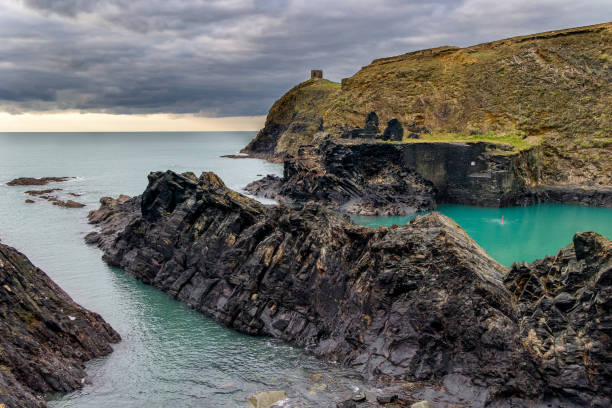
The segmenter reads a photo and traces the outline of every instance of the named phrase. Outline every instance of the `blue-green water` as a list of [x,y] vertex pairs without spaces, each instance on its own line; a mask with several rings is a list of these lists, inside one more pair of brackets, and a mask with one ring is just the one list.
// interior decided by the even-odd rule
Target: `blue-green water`
[[[278,173],[281,166],[254,159],[226,159],[218,156],[237,152],[254,136],[254,132],[223,133],[67,134],[0,134],[0,183],[21,176],[77,176],[77,180],[40,187],[10,187],[0,184],[0,239],[22,251],[80,304],[101,314],[123,337],[111,355],[88,364],[90,384],[82,390],[56,398],[50,405],[59,407],[245,407],[247,397],[257,392],[273,389],[285,389],[290,396],[299,395],[312,401],[315,406],[334,406],[332,402],[348,395],[362,383],[352,373],[338,368],[324,366],[322,362],[278,341],[247,336],[228,329],[172,300],[165,294],[139,282],[117,269],[109,267],[101,261],[101,251],[84,244],[83,237],[91,229],[86,220],[88,211],[97,207],[99,197],[141,193],[146,188],[148,171],[155,170],[195,171],[212,170],[221,176],[228,186],[237,189],[256,179],[258,174]],[[60,198],[72,198],[88,205],[82,209],[65,209],[38,198],[34,204],[25,204],[25,189],[63,187]],[[313,392],[314,383],[307,377],[314,373],[324,373],[329,392]],[[67,191],[83,194],[76,198],[68,196]]]
[[[494,258],[503,265],[510,266],[513,262],[524,261],[530,262],[548,255],[555,255],[559,249],[570,244],[574,233],[591,230],[612,239],[612,209],[553,204],[542,204],[526,207],[491,208],[457,205],[440,205],[437,210],[453,219],[482,247]],[[381,225],[404,224],[414,217],[388,217],[352,216],[353,221],[359,224],[376,227]]]
[[[86,222],[87,211],[97,207],[99,197],[142,193],[147,183],[146,175],[153,170],[216,171],[230,188],[239,189],[260,175],[281,172],[281,166],[254,159],[226,159],[218,156],[237,152],[254,136],[254,132],[220,133],[146,133],[0,134],[0,239],[24,252],[35,264],[44,270],[80,304],[101,314],[123,337],[112,355],[87,364],[91,384],[80,391],[55,398],[50,405],[54,407],[244,407],[246,398],[253,393],[270,389],[285,389],[289,394],[311,400],[315,406],[335,406],[332,402],[346,398],[354,388],[363,385],[350,371],[328,366],[296,349],[273,340],[242,335],[226,328],[170,299],[164,294],[103,263],[98,249],[83,244],[83,236],[92,229]],[[507,265],[516,260],[529,260],[551,254],[569,243],[574,232],[591,229],[612,237],[612,209],[543,205],[524,208],[495,209],[444,205],[439,210],[453,218],[496,259]],[[8,187],[2,183],[19,176],[77,176],[76,180],[40,188],[61,187],[59,199],[73,198],[88,205],[82,209],[60,208],[38,198],[34,204],[26,204],[24,191],[33,187]],[[409,221],[404,217],[354,217],[357,222],[374,226]],[[309,374],[324,373],[329,390],[315,392]],[[77,198],[67,196],[68,192],[83,194]]]

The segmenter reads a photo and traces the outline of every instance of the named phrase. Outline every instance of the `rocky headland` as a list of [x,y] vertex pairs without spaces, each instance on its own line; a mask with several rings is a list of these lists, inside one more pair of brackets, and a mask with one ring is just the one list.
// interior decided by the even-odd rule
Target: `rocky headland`
[[90,220],[99,229],[85,238],[103,249],[103,259],[227,326],[248,334],[273,336],[302,347],[330,361],[353,367],[368,379],[384,383],[394,394],[378,396],[380,404],[415,402],[418,384],[429,384],[446,395],[443,406],[537,406],[541,404],[604,407],[611,405],[612,344],[610,327],[612,298],[612,243],[591,231],[575,235],[573,244],[552,257],[529,264],[516,264],[509,270],[492,259],[453,221],[437,212],[421,216],[403,226],[370,228],[353,225],[348,218],[316,204],[268,207],[228,189],[216,175],[204,172],[199,178],[192,173],[177,174],[169,171],[150,173],[147,188],[140,197],[102,198],[100,209],[90,212]]
[[[312,201],[360,214],[406,214],[415,209],[435,207],[435,203],[463,203],[493,206],[522,205],[540,202],[555,202],[612,207],[612,152],[611,89],[612,22],[596,25],[511,38],[465,48],[442,47],[376,60],[340,84],[316,76],[296,86],[279,99],[270,109],[265,126],[243,151],[249,155],[285,162],[285,176],[274,180],[268,178],[250,186],[248,191],[272,196],[289,203]],[[331,162],[336,159],[343,159],[343,165]]]
[[119,343],[120,337],[98,314],[88,311],[77,304],[41,270],[37,268],[22,254],[13,248],[0,243],[0,406],[8,408],[46,407],[45,396],[51,393],[66,392],[81,388],[88,381],[83,362],[112,353],[111,343]]

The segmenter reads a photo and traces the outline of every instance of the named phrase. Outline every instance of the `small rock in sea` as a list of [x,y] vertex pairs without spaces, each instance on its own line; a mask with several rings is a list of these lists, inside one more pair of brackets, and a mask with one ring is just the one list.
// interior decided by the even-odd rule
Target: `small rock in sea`
[[36,190],[31,190],[25,191],[25,195],[26,194],[33,196],[39,196],[49,194],[53,192],[63,190],[60,188],[52,188],[54,189]]
[[361,391],[358,391],[351,397],[352,401],[359,402],[365,401],[366,400],[366,396],[365,392]]
[[7,183],[8,186],[19,186],[40,185],[45,185],[51,182],[64,182],[75,177],[44,177],[40,178],[20,177],[21,178],[16,178],[12,180]]
[[85,207],[85,204],[84,204],[71,200],[64,201],[56,199],[54,200],[50,200],[54,203],[52,204],[55,205],[68,208],[80,208]]
[[69,192],[68,194],[74,197],[79,197],[83,195],[79,193]]
[[429,401],[425,400],[417,402],[413,404],[412,404],[410,408],[434,408],[434,407]]
[[251,156],[244,154],[227,154],[229,155],[225,155],[219,156],[223,158],[240,159],[251,158]]
[[287,394],[283,390],[279,391],[269,391],[257,393],[247,399],[250,404],[254,408],[268,408],[275,403],[279,401],[283,400],[287,398]]
[[26,203],[34,203],[35,201],[30,199],[26,199],[25,202]]

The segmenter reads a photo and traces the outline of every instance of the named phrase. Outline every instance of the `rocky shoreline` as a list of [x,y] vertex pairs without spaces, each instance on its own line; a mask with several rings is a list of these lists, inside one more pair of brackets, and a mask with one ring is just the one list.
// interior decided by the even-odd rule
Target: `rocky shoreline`
[[609,326],[612,297],[612,243],[595,233],[576,234],[573,246],[564,249],[555,257],[528,264],[515,264],[510,271],[489,257],[466,233],[449,219],[436,212],[416,219],[403,226],[372,228],[361,227],[319,205],[268,207],[228,189],[213,173],[179,175],[170,171],[149,174],[149,185],[140,197],[102,198],[100,209],[90,212],[90,220],[99,230],[86,236],[87,242],[96,244],[104,251],[103,259],[225,325],[249,334],[273,336],[303,347],[322,358],[355,368],[370,380],[396,384],[397,400],[411,401],[415,384],[437,384],[445,390],[447,406],[461,403],[473,406],[531,406],[562,401],[567,406],[610,406],[612,361]]
[[34,266],[25,256],[13,248],[0,243],[0,407],[10,407],[39,408],[47,406],[44,398],[48,393],[68,392],[81,388],[88,382],[83,363],[94,358],[107,355],[112,352],[111,344],[120,342],[120,336],[98,314],[88,311],[77,304],[42,271]]
[[542,185],[538,183],[541,171],[537,149],[515,152],[508,146],[484,142],[470,143],[382,143],[370,140],[344,141],[325,136],[319,144],[299,148],[297,156],[284,159],[284,173],[282,177],[269,175],[246,186],[245,190],[252,194],[290,204],[318,203],[339,211],[364,215],[407,215],[436,208],[438,204],[462,204],[497,207],[530,205],[537,203],[560,203],[607,207],[612,207],[612,188],[604,186],[562,185]]

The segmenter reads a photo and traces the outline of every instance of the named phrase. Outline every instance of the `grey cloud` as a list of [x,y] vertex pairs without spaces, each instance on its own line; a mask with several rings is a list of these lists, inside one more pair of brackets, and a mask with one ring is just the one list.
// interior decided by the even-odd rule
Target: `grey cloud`
[[0,4],[0,109],[13,112],[70,109],[119,113],[142,113],[163,112],[229,115],[259,115],[265,113],[274,100],[295,84],[305,79],[310,68],[323,68],[327,78],[337,80],[350,75],[373,59],[440,45],[468,45],[521,34],[601,22],[601,16],[612,15],[612,2],[601,0],[579,2],[560,0],[490,2],[485,0],[442,0],[431,2],[391,0],[378,1],[258,0],[11,0]]

